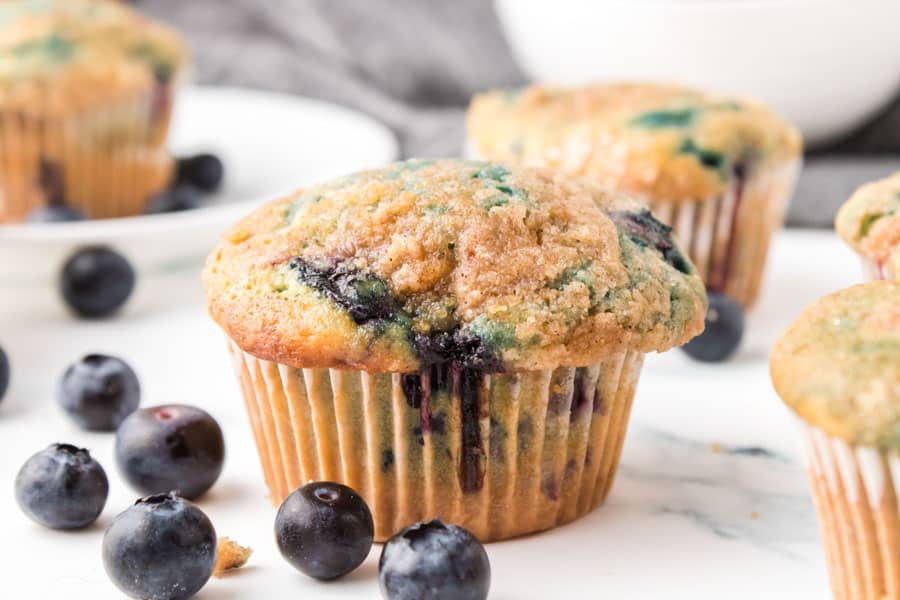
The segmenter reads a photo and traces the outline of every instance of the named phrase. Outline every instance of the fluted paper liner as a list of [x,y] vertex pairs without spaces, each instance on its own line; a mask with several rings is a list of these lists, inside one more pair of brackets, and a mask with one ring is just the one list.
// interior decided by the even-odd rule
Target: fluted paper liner
[[805,436],[807,458],[814,501],[820,525],[833,595],[836,600],[900,600],[900,491],[900,455],[865,446],[853,446],[841,439],[829,436],[815,427],[802,423]]
[[105,104],[77,114],[44,114],[39,105],[26,112],[5,110],[0,103],[0,223],[22,222],[37,208],[61,200],[68,206],[77,208],[90,218],[107,218],[143,214],[148,199],[168,186],[172,177],[173,161],[164,144],[170,118],[173,83],[138,94],[110,100]]
[[862,266],[864,275],[866,281],[885,280],[896,278],[894,274],[890,272],[887,266],[867,257],[861,257]]
[[751,307],[757,300],[764,274],[772,233],[782,226],[787,205],[794,188],[798,167],[795,162],[779,168],[760,169],[747,177],[734,175],[724,196],[689,202],[672,202],[652,199],[648,202],[654,214],[662,221],[670,225],[710,291],[725,294],[746,307]]
[[500,540],[546,529],[577,519],[602,503],[609,492],[617,469],[643,356],[629,351],[592,366],[482,376],[473,399],[464,398],[460,373],[451,369],[445,388],[430,380],[436,374],[421,376],[422,388],[431,390],[419,408],[410,405],[402,374],[333,369],[298,369],[255,358],[231,343],[229,347],[242,390],[272,501],[277,504],[298,487],[311,480],[332,480],[351,486],[366,499],[374,517],[376,540],[384,540],[411,523],[436,517],[468,528],[482,541]]

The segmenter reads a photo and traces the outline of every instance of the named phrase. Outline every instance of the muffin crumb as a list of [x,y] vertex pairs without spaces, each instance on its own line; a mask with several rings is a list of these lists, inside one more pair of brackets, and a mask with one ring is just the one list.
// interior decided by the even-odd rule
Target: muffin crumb
[[220,539],[218,545],[218,552],[213,574],[215,577],[220,577],[226,573],[244,566],[253,552],[251,548],[241,546],[226,536]]

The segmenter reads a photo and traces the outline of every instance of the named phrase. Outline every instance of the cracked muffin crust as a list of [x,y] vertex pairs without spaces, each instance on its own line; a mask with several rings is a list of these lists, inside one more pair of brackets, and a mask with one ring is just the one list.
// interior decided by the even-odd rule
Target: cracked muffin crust
[[622,83],[570,88],[536,85],[518,91],[500,90],[476,96],[468,111],[467,136],[477,157],[557,168],[633,194],[674,202],[695,202],[726,193],[733,170],[752,171],[759,164],[793,163],[799,159],[802,144],[799,132],[765,107],[748,101],[711,95],[678,86]]
[[589,183],[546,170],[453,160],[430,161],[414,160],[352,175],[277,200],[256,211],[228,232],[208,260],[203,277],[211,315],[242,350],[263,359],[297,367],[345,367],[377,372],[412,372],[445,359],[486,372],[529,370],[591,364],[623,350],[660,351],[683,343],[701,331],[706,304],[704,286],[671,237],[671,230],[655,219],[643,205]]

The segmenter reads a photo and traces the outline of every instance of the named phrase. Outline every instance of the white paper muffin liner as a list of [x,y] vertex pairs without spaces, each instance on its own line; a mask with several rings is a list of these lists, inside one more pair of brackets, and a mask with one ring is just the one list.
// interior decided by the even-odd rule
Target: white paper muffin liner
[[[278,503],[300,485],[312,480],[332,480],[351,486],[366,499],[374,517],[376,540],[384,540],[411,523],[436,517],[466,527],[483,541],[500,540],[550,528],[586,514],[603,501],[609,492],[618,465],[643,355],[629,351],[587,367],[504,374],[483,375],[472,396],[462,393],[465,374],[453,369],[432,370],[420,376],[335,369],[298,369],[255,358],[232,343],[228,344],[243,394],[272,501]],[[418,408],[409,400],[411,388],[422,391]]]
[[26,112],[4,109],[0,101],[0,223],[24,221],[34,210],[47,204],[59,202],[78,209],[90,218],[107,218],[143,214],[148,199],[169,185],[172,176],[173,162],[164,144],[170,118],[174,83],[124,98],[112,99],[104,105],[76,114],[57,115],[51,112],[43,113],[39,105]]
[[867,257],[861,257],[862,266],[864,275],[866,281],[885,280],[895,278],[893,274],[889,272],[888,268],[884,265]]
[[865,446],[854,446],[801,421],[814,501],[819,520],[834,598],[841,600],[900,600],[900,508],[897,501],[900,496],[900,455]]

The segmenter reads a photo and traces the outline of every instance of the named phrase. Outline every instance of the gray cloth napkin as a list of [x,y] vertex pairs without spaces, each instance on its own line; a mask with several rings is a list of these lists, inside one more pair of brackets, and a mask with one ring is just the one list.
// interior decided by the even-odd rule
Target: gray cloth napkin
[[[472,94],[487,88],[517,86],[527,82],[508,50],[490,1],[482,0],[136,0],[138,8],[180,28],[188,38],[193,51],[195,79],[201,83],[235,85],[289,92],[333,101],[375,116],[397,133],[403,156],[450,156],[460,154],[465,107]],[[793,225],[830,227],[834,212],[858,184],[900,170],[900,102],[896,103],[871,123],[828,152],[808,158],[788,219]],[[859,152],[884,156],[856,156]]]

